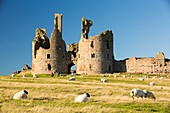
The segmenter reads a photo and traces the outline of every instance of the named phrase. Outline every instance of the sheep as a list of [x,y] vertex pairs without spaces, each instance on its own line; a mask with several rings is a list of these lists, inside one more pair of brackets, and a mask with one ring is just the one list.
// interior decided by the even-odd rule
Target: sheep
[[116,76],[118,75],[114,75],[114,78],[118,77]]
[[149,78],[148,74],[147,76],[144,76],[144,78]]
[[38,76],[34,74],[33,77],[34,78],[38,78]]
[[146,98],[148,98],[156,100],[156,99],[155,95],[151,92],[146,90],[142,90],[145,92],[146,96]]
[[157,77],[153,76],[152,79],[155,79]]
[[11,74],[11,77],[15,77],[16,76],[13,72],[13,74]]
[[21,76],[24,78],[25,78],[29,77],[26,75]]
[[84,93],[84,94],[77,96],[74,101],[77,102],[87,102],[89,97],[91,96],[87,93]]
[[134,78],[134,75],[131,75],[131,78]]
[[126,75],[122,75],[123,78],[126,78]]
[[108,80],[103,78],[102,77],[101,82],[105,82],[108,83]]
[[13,99],[27,99],[27,94],[29,93],[25,90],[23,90],[21,91],[16,93],[13,97]]
[[69,81],[73,81],[77,79],[73,76],[74,77],[70,77]]
[[134,97],[138,97],[137,98],[141,97],[143,99],[144,96],[146,99],[146,94],[143,90],[137,89],[132,89],[130,93],[130,95],[133,99],[134,101]]
[[151,82],[150,81],[149,86],[154,86],[155,84],[155,82]]
[[161,77],[158,79],[163,80],[164,80],[164,77]]
[[142,78],[139,78],[140,81],[144,81],[146,79]]

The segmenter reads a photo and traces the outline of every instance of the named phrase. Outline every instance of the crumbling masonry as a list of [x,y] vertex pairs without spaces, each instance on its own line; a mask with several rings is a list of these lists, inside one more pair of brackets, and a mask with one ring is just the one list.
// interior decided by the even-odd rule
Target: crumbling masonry
[[156,58],[138,58],[134,57],[118,61],[114,59],[113,48],[113,34],[111,30],[108,30],[96,36],[88,36],[90,29],[94,22],[83,17],[82,20],[82,33],[79,43],[68,44],[68,51],[66,51],[66,46],[65,42],[62,38],[62,14],[55,14],[54,24],[54,28],[50,38],[46,34],[46,30],[41,28],[36,29],[36,35],[32,43],[32,74],[49,74],[55,71],[59,71],[64,74],[70,73],[70,69],[74,64],[76,67],[76,74],[96,74],[109,73],[118,72],[141,73],[147,73],[151,74],[158,73],[170,73],[170,60],[165,58],[164,54],[160,52],[156,54]]

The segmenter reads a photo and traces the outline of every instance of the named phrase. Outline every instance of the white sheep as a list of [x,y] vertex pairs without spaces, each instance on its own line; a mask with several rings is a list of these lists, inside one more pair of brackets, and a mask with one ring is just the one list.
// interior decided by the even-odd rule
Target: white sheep
[[144,81],[146,79],[142,78],[139,78],[140,81]]
[[157,76],[153,76],[152,79],[155,79],[156,77]]
[[123,78],[126,78],[126,75],[122,75]]
[[155,84],[155,82],[151,82],[150,81],[149,86],[154,86]]
[[108,83],[108,80],[104,78],[101,78],[101,82],[105,82]]
[[118,77],[116,76],[118,75],[114,75],[114,78]]
[[131,75],[131,78],[134,78],[134,75]]
[[13,99],[27,99],[27,94],[29,93],[25,90],[23,90],[21,91],[16,93],[13,97]]
[[69,81],[73,81],[77,79],[73,76],[74,77],[70,77]]
[[15,77],[16,76],[13,72],[13,74],[11,74],[11,77]]
[[21,76],[24,78],[25,78],[29,77],[26,75]]
[[146,94],[143,90],[139,89],[132,89],[130,93],[130,95],[134,100],[134,97],[138,97],[137,98],[141,97],[143,99],[144,96],[146,99]]
[[156,99],[155,95],[151,92],[146,90],[142,90],[145,92],[146,96],[146,98],[148,98],[156,100]]
[[87,102],[89,97],[91,96],[87,93],[84,93],[84,94],[77,96],[74,101],[77,102]]
[[34,74],[33,77],[34,78],[38,78],[38,76]]
[[158,79],[163,80],[164,80],[164,77],[161,77]]

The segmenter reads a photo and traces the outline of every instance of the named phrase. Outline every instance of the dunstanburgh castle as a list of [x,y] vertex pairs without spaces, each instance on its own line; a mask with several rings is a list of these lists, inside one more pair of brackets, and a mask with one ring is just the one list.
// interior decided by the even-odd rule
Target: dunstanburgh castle
[[46,29],[40,28],[36,29],[36,35],[32,43],[32,74],[49,74],[53,71],[59,71],[63,74],[69,74],[73,65],[76,65],[76,74],[99,74],[119,72],[137,73],[150,74],[161,74],[170,73],[170,60],[165,58],[164,53],[158,52],[155,57],[151,58],[139,58],[133,57],[118,61],[114,57],[113,50],[114,52],[113,45],[114,38],[112,30],[108,30],[99,34],[99,35],[89,37],[88,35],[90,28],[93,24],[93,22],[83,17],[82,22],[81,37],[79,43],[68,44],[68,51],[66,50],[66,46],[65,42],[62,38],[62,14],[55,14],[54,23],[54,27],[50,39],[46,34]]

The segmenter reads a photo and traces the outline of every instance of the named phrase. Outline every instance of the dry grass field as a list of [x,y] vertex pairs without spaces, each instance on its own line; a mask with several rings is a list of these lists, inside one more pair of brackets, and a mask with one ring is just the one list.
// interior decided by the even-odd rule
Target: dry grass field
[[[109,76],[107,75],[104,77],[101,75],[76,75],[76,81],[69,81],[69,75],[59,77],[58,78],[56,74],[54,77],[50,77],[50,75],[39,75],[39,78],[33,78],[31,75],[27,78],[23,78],[20,76],[13,77],[7,76],[0,76],[0,112],[5,113],[153,113],[170,113],[170,78],[167,77],[163,80],[159,80],[160,75],[153,75],[149,78],[146,78],[145,81],[140,81],[139,78],[146,75],[134,75],[134,78],[129,77],[132,75],[125,75],[128,76],[124,79],[120,73],[115,79],[114,75]],[[137,98],[136,97],[134,101],[130,96],[130,91],[134,88],[146,89],[153,92],[157,98],[156,101],[149,99],[144,98],[143,101],[141,98]],[[23,89],[29,92],[27,100],[13,100],[12,98],[14,94]],[[91,96],[88,102],[84,103],[75,103],[74,101],[75,97],[79,95],[85,93],[83,92],[88,92]],[[109,82],[108,83],[104,83],[99,80],[102,78],[107,78]],[[149,86],[148,83],[153,81],[157,84],[154,86]]]

